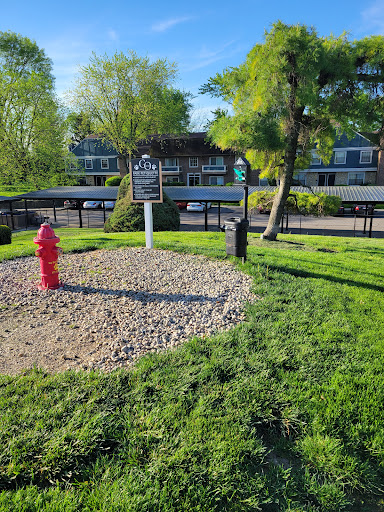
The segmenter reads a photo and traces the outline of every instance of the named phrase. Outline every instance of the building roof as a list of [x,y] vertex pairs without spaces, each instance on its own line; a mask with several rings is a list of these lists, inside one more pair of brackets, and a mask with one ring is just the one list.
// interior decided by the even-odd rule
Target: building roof
[[[94,200],[116,200],[117,197],[118,187],[111,187],[73,186],[71,187],[56,187],[49,189],[36,191],[9,198],[7,197],[0,200],[14,201],[19,200],[42,200],[65,199]],[[183,201],[238,202],[243,198],[244,191],[242,186],[207,186],[185,187],[174,186],[168,187],[163,187],[163,189],[170,198],[174,200]],[[290,192],[301,192],[318,194],[322,193],[339,196],[343,202],[358,204],[384,203],[384,186],[335,186],[333,187],[292,187]],[[274,191],[277,187],[255,186],[249,186],[249,194],[256,191]]]

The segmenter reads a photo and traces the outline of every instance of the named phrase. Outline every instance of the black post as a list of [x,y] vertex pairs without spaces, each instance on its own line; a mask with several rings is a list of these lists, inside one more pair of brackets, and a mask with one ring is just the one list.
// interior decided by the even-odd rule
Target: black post
[[288,211],[287,209],[286,216],[286,232],[288,232]]
[[26,217],[26,221],[25,225],[26,227],[26,231],[28,228],[28,212],[27,205],[27,201],[25,198],[24,203]]
[[10,208],[8,209],[10,209],[11,219],[11,225],[13,231],[15,229],[14,220],[13,210],[12,205],[12,201],[10,201],[9,204]]
[[208,211],[207,202],[205,202],[205,210],[204,208],[205,214],[205,231],[208,231]]
[[55,202],[54,198],[52,201],[53,205],[54,221],[57,222],[56,211]]
[[218,205],[218,225],[220,229],[220,224],[221,220],[220,215],[221,217],[221,204],[219,200]]
[[372,232],[373,218],[373,214],[370,218],[369,236],[369,238],[372,238]]
[[284,212],[283,212],[281,220],[281,232],[283,235],[284,231]]
[[81,228],[83,227],[82,222],[81,206],[81,202],[80,201],[78,206],[79,218],[79,227]]
[[103,200],[103,219],[105,225],[106,219],[106,214],[105,203]]
[[248,218],[247,211],[248,213],[248,187],[246,184],[244,187],[243,207],[243,218],[246,219]]

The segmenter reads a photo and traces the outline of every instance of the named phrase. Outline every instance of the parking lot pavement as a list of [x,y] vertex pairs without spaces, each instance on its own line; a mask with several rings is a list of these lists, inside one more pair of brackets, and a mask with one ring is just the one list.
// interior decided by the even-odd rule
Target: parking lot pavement
[[[368,217],[365,222],[364,216],[355,216],[351,214],[346,214],[341,216],[331,217],[306,217],[298,215],[289,215],[287,228],[286,217],[284,221],[284,233],[336,236],[368,236],[370,221]],[[56,208],[56,220],[55,222],[53,209],[48,209],[35,210],[42,218],[47,215],[54,228],[70,227],[79,228],[79,211],[61,208]],[[242,207],[222,206],[220,210],[220,220],[218,216],[218,207],[214,207],[208,210],[208,231],[219,231],[224,224],[226,219],[232,217],[242,217]],[[205,212],[189,212],[180,210],[180,231],[205,231]],[[104,211],[87,209],[81,211],[83,228],[103,228],[104,222]],[[254,214],[249,217],[250,224],[248,232],[262,233],[267,225],[270,216],[263,214]],[[384,238],[384,211],[376,209],[372,224],[372,238]],[[106,210],[105,215],[106,220],[111,215],[112,211]],[[364,221],[366,230],[364,234]]]

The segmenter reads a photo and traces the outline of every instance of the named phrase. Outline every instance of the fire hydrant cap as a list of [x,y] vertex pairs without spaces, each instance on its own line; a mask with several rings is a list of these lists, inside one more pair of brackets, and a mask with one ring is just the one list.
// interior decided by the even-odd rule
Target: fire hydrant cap
[[45,223],[41,224],[41,226],[37,233],[37,237],[33,240],[35,241],[53,239],[58,239],[58,237],[56,236],[54,231],[50,224],[45,222]]

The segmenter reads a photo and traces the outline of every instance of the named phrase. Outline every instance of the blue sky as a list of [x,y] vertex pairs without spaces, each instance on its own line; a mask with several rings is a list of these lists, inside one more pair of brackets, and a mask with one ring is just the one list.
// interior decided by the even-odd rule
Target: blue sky
[[274,0],[270,2],[263,0],[240,0],[228,2],[215,0],[197,0],[189,2],[147,0],[146,2],[85,0],[77,2],[70,0],[64,2],[20,0],[8,1],[1,7],[0,22],[0,31],[15,31],[34,40],[53,61],[58,95],[71,88],[78,66],[87,64],[92,51],[99,55],[132,49],[142,56],[146,55],[152,58],[167,58],[178,63],[179,71],[178,87],[192,92],[194,96],[195,119],[198,123],[220,104],[217,100],[198,94],[198,88],[212,76],[228,67],[240,65],[253,45],[263,40],[264,31],[269,29],[272,23],[279,19],[288,24],[302,23],[316,27],[319,35],[340,34],[344,31],[350,33],[351,38],[359,38],[373,34],[384,34],[384,0],[324,0],[315,2],[299,0]]

